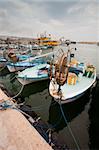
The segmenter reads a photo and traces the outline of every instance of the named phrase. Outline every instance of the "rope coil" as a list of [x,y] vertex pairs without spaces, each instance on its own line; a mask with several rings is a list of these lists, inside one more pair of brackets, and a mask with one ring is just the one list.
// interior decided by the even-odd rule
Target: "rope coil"
[[0,110],[5,110],[9,108],[13,108],[12,109],[16,108],[16,106],[17,104],[10,100],[6,100],[0,103]]

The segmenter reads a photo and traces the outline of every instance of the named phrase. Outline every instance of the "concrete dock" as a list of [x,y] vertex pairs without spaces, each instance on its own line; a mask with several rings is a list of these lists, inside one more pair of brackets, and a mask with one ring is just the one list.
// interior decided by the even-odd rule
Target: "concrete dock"
[[[20,112],[14,109],[10,109],[10,108],[6,110],[0,110],[0,150],[52,150],[52,148],[43,138],[37,131],[28,121]],[[9,98],[0,88],[0,103],[4,100],[8,100]]]

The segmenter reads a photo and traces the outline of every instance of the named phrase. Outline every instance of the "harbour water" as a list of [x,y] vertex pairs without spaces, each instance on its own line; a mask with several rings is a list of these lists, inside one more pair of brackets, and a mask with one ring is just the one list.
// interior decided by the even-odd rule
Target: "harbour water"
[[[81,149],[99,149],[98,138],[99,132],[98,127],[99,123],[98,114],[98,108],[97,108],[99,103],[97,99],[98,99],[99,94],[99,84],[98,82],[96,89],[93,89],[92,96],[89,90],[88,92],[87,90],[86,94],[79,99],[71,103],[66,104],[62,105],[63,110],[69,126],[71,127],[73,133],[78,144]],[[43,120],[53,126],[53,127],[58,134],[59,136],[60,141],[61,141],[67,145],[70,149],[77,149],[77,148],[73,139],[62,116],[59,104],[55,102],[49,94],[49,88],[48,90],[49,85],[49,81],[48,80],[46,81],[42,81],[28,85],[24,86],[24,87],[19,97],[20,98],[25,101],[25,104],[27,104],[31,106],[32,110],[36,112]],[[99,59],[99,47],[95,45],[81,45],[73,45],[74,48],[76,46],[77,50],[76,52],[75,50],[75,55],[79,60],[80,61],[94,64],[95,65],[97,70],[97,74],[99,74],[99,68],[98,66],[99,62],[98,57]],[[5,86],[11,94],[13,96],[17,94],[21,89],[22,85],[16,80],[12,80],[14,74],[10,73],[5,70],[6,74],[1,73],[0,80]]]

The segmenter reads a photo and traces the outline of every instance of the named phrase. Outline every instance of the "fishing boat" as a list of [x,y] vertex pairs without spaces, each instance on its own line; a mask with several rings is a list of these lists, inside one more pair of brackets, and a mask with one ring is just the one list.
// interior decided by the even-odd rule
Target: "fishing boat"
[[47,56],[47,55],[51,56],[53,53],[53,51],[48,53],[48,52],[44,54],[42,54],[42,50],[41,50],[35,55],[26,55],[28,56],[24,55],[20,55],[20,57],[18,54],[18,56],[14,54],[9,57],[11,57],[7,64],[7,67],[10,72],[14,72],[23,70],[29,67],[32,67],[40,63],[44,63],[45,61],[45,60],[41,58],[43,58]]
[[0,58],[0,67],[2,67],[6,66],[7,62],[7,60],[5,58],[1,57]]
[[34,62],[31,61],[32,58],[33,60],[36,55],[37,57],[37,54],[33,55],[34,54],[26,54],[28,55],[24,54],[23,55],[21,54],[10,53],[10,56],[9,54],[7,59],[8,59],[7,67],[10,72],[15,72],[21,70],[23,70],[29,67],[33,67],[35,65]]
[[51,34],[47,35],[46,32],[42,34],[40,34],[40,36],[41,37],[37,38],[37,41],[38,45],[43,46],[48,46],[45,48],[49,49],[47,48],[54,48],[52,47],[60,45],[60,41],[56,40],[52,40]]
[[11,72],[17,72],[17,71],[26,69],[26,68],[35,66],[35,64],[31,62],[17,62],[15,63],[9,62],[7,65],[8,70]]
[[46,63],[44,64],[40,64],[33,66],[35,67],[28,68],[26,69],[21,72],[19,72],[17,78],[19,82],[23,85],[29,84],[30,83],[39,81],[43,80],[47,80],[49,78],[48,73],[48,69],[49,71],[50,65]]
[[[67,53],[63,53],[59,58],[59,59],[56,63],[52,64],[51,63],[50,70],[51,70],[50,74],[50,78],[51,80],[49,86],[49,91],[50,95],[54,98],[55,101],[62,104],[71,102],[76,100],[84,94],[88,89],[92,87],[92,86],[95,82],[96,78],[96,70],[94,66],[90,64],[86,64],[78,61],[75,59],[73,53],[72,55],[70,48]],[[53,70],[54,67],[54,72]]]
[[52,48],[52,46],[46,45],[41,45],[35,44],[33,45],[32,46],[32,50],[46,50],[50,48]]
[[28,61],[29,62],[24,62],[31,57],[33,56],[29,55],[19,55],[18,53],[18,55],[14,53],[10,53],[8,56],[8,58],[7,67],[10,72],[15,72],[19,70],[24,70],[25,68],[34,66],[34,64],[33,63]]
[[38,44],[34,44],[33,46],[32,44],[32,50],[40,50],[41,49],[39,45]]
[[38,56],[37,56],[33,58],[31,58],[31,61],[34,62],[35,66],[30,68],[28,68],[22,71],[23,72],[18,72],[18,74],[17,78],[20,83],[24,85],[34,82],[40,81],[43,80],[47,80],[49,78],[49,74],[50,62],[52,61],[53,57],[57,52],[57,50],[52,52],[51,52]]

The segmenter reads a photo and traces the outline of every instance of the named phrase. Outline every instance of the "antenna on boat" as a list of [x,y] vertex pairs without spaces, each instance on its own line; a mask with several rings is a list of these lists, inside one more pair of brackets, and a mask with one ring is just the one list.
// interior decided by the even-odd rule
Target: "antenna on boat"
[[74,56],[74,53],[72,53],[72,50],[75,50],[76,52],[77,48],[72,48],[71,49],[70,44],[77,44],[75,42],[68,40],[66,40],[65,43],[66,44],[68,48],[67,53],[68,56],[67,56],[69,60],[68,61],[69,64],[71,62],[71,58],[75,57]]
[[54,59],[54,54],[53,52],[52,58],[50,62],[50,68],[49,73],[50,81],[52,79],[53,75],[53,71]]

